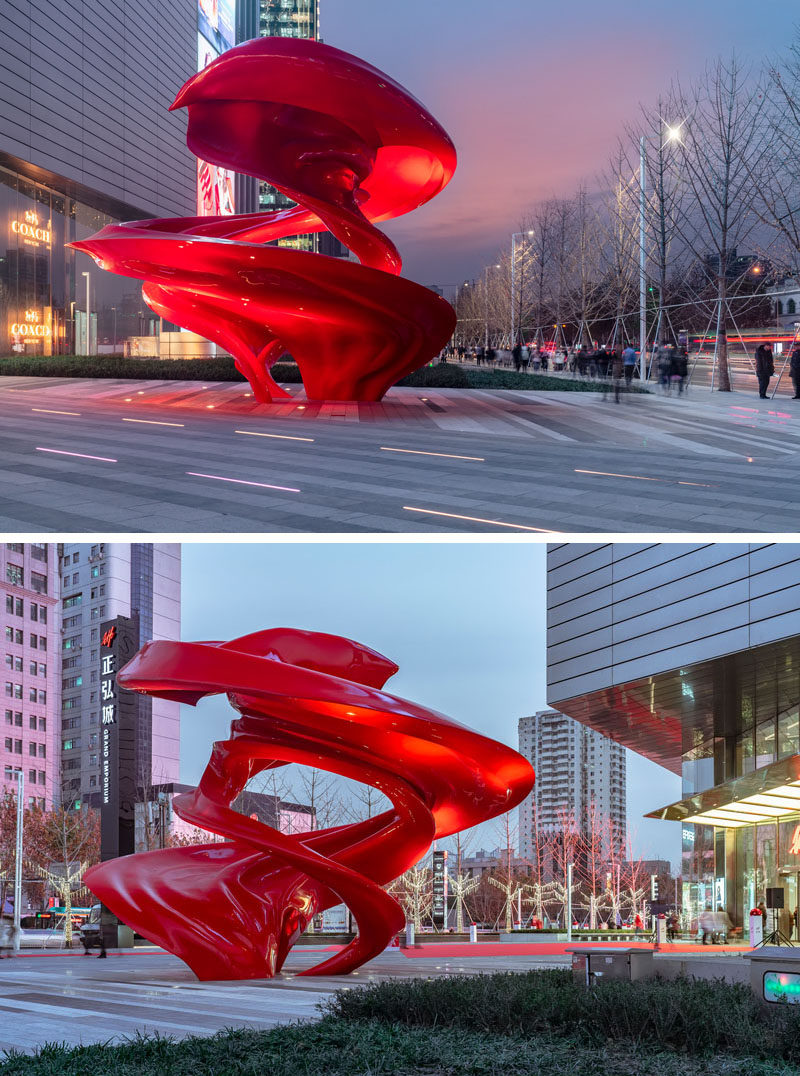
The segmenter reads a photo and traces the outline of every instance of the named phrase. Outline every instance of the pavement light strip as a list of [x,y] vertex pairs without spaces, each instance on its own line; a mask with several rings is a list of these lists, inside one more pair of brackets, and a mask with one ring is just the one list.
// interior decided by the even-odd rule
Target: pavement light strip
[[441,511],[431,510],[409,506],[403,506],[403,510],[425,514],[462,520],[490,524],[496,526],[540,533],[553,534],[562,533],[557,531],[525,525],[452,513]]
[[76,416],[80,416],[81,413],[67,411],[48,409],[36,408],[32,408],[31,411],[39,413],[46,413],[62,415]]
[[199,477],[231,483],[270,489],[287,492],[291,492],[300,493],[301,489],[290,487],[284,487],[276,485],[245,480],[194,472],[184,472],[190,476]]
[[277,439],[285,439],[289,440],[313,443],[315,439],[313,438],[289,435],[282,435],[278,434],[252,431],[234,430],[236,434],[251,436],[263,437]]
[[485,458],[428,451],[420,450],[412,450],[400,448],[381,446],[380,451],[394,452],[408,454],[418,454],[422,455],[473,461],[485,462]]
[[150,424],[162,426],[178,427],[183,428],[186,424],[152,420],[144,420],[132,418],[123,418],[122,421],[127,422],[141,424]]
[[103,457],[63,450],[59,450],[37,446],[34,450],[48,453],[59,454],[67,456],[107,462],[117,463],[119,461],[115,458]]
[[593,470],[578,469],[574,469],[574,473],[579,473],[607,477],[616,477],[635,480],[654,482],[663,482],[669,484],[678,484],[708,488],[712,488],[711,484],[690,482],[689,481],[664,479],[646,476],[639,476],[620,473],[606,472],[601,472]]

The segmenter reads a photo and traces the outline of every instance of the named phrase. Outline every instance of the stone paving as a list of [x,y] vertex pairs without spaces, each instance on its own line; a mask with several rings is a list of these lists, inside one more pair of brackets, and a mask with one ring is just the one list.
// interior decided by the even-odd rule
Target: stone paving
[[800,501],[796,481],[800,436],[800,401],[762,401],[750,393],[719,394],[696,388],[685,398],[630,394],[618,406],[598,393],[393,389],[380,404],[309,403],[295,385],[291,402],[257,405],[245,384],[2,378],[0,382],[0,528],[7,533],[175,533],[399,532],[531,534],[590,532],[800,532]]
[[[283,971],[276,979],[202,984],[180,960],[155,949],[109,955],[107,961],[80,954],[22,955],[0,962],[0,1051],[14,1049],[28,1051],[52,1041],[74,1045],[121,1040],[138,1032],[170,1035],[180,1038],[190,1035],[208,1035],[231,1026],[261,1029],[319,1016],[318,1004],[337,990],[393,977],[436,976],[452,973],[473,974],[498,970],[498,956],[411,958],[393,949],[350,976],[313,978],[297,977],[296,973],[324,959],[324,953],[309,947],[298,947],[290,955]],[[563,954],[533,956],[511,955],[502,958],[504,970],[526,970],[533,967],[567,966]]]

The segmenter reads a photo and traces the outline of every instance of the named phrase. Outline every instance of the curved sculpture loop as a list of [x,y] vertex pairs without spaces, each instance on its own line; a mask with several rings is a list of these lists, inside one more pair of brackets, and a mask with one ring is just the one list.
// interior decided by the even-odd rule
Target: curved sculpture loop
[[[533,786],[533,770],[520,754],[435,712],[381,690],[398,666],[362,644],[337,636],[290,629],[269,629],[228,642],[152,642],[145,645],[119,676],[119,683],[130,689],[191,704],[208,695],[225,693],[240,716],[232,722],[230,739],[214,744],[212,755],[197,789],[173,798],[173,809],[186,821],[225,838],[222,842],[139,853],[102,863],[86,873],[86,884],[119,918],[147,938],[183,959],[203,981],[268,977],[280,970],[289,949],[316,913],[344,901],[359,925],[353,942],[303,975],[348,973],[382,951],[405,922],[401,907],[383,887],[418,861],[436,839],[512,809]],[[390,799],[391,809],[358,823],[288,836],[230,807],[253,775],[292,762],[306,764],[372,785]]]
[[[92,237],[69,245],[90,254],[100,267],[144,280],[143,297],[156,313],[221,345],[230,352],[262,403],[289,395],[270,377],[270,367],[287,350],[296,359],[308,396],[315,399],[378,400],[393,383],[426,363],[441,350],[455,328],[455,314],[447,302],[431,290],[399,277],[401,259],[392,243],[374,224],[407,213],[433,198],[451,180],[456,164],[455,150],[447,134],[417,100],[385,74],[356,57],[315,41],[262,37],[226,52],[185,83],[171,108],[188,108],[188,147],[201,159],[267,181],[299,205],[287,211],[229,216],[146,220],[109,225]],[[352,250],[361,263],[266,244],[288,236],[329,231]]]

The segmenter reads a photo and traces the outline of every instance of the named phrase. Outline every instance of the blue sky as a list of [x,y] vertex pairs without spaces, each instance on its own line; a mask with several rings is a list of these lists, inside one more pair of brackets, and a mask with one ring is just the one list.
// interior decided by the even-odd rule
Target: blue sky
[[[546,602],[544,545],[485,541],[458,543],[404,543],[371,541],[243,544],[183,543],[182,632],[184,639],[228,639],[267,627],[284,626],[341,634],[370,646],[398,663],[401,670],[387,683],[387,690],[439,711],[516,748],[518,718],[546,707]],[[679,779],[628,751],[628,818],[636,849],[644,856],[662,855],[676,862],[680,854],[678,825],[642,820],[643,813],[680,797]],[[182,779],[192,784],[198,780],[215,739],[226,738],[233,713],[224,699],[215,698],[182,710]],[[499,842],[490,825],[481,834],[488,848]]]
[[756,69],[765,56],[781,59],[800,19],[796,0],[769,0],[761,4],[739,0],[673,0],[669,3],[643,3],[638,0],[569,0],[561,4],[508,0],[326,0],[321,4],[321,34],[327,43],[358,55],[390,74],[418,97],[449,132],[459,153],[459,168],[449,187],[434,202],[386,227],[404,255],[406,275],[423,283],[453,284],[478,276],[518,227],[525,212],[535,201],[553,195],[570,195],[582,180],[591,186],[627,123],[637,119],[639,102],[653,103],[674,78],[692,79],[715,55],[735,52]]

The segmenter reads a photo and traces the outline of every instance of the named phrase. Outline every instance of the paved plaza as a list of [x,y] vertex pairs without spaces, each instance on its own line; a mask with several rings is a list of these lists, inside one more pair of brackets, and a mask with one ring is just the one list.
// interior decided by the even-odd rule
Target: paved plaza
[[[311,978],[297,977],[296,973],[325,959],[325,951],[302,946],[291,952],[283,972],[274,979],[243,982],[201,983],[179,959],[156,949],[114,954],[104,961],[77,953],[18,956],[0,963],[0,1050],[30,1050],[52,1041],[75,1045],[120,1040],[135,1033],[159,1033],[176,1037],[211,1034],[228,1027],[265,1029],[302,1019],[318,1019],[318,1004],[337,990],[395,977],[489,973],[498,969],[497,955],[407,957],[401,950],[392,950],[348,976]],[[567,966],[568,959],[559,953],[536,955],[508,955],[502,959],[503,970],[520,971],[536,967]]]
[[7,532],[308,532],[540,533],[593,531],[800,532],[800,496],[795,482],[800,449],[800,402],[760,400],[751,394],[717,394],[700,388],[684,399],[630,394],[618,406],[598,393],[392,389],[381,404],[307,403],[296,385],[293,400],[268,406],[255,403],[246,384],[16,378],[0,380],[0,527]]

